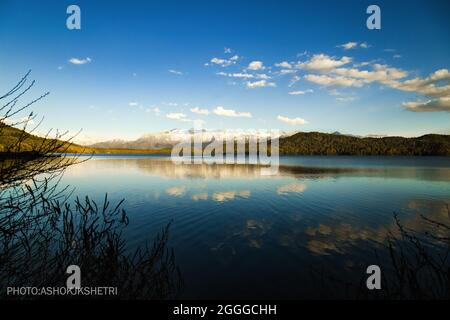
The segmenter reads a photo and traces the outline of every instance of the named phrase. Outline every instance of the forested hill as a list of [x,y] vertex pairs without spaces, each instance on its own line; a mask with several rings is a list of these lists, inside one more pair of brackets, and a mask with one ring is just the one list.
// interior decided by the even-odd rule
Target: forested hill
[[289,155],[418,155],[422,156],[429,155],[435,155],[450,156],[450,135],[442,135],[430,134],[415,138],[394,137],[372,138],[361,138],[352,136],[314,132],[302,132],[280,139],[280,154]]
[[23,130],[6,125],[7,124],[0,123],[0,153],[11,152],[34,152],[41,149],[52,149],[52,146],[58,146],[61,151],[72,153],[88,152],[93,150],[91,148],[87,148],[76,144],[72,144],[61,141],[50,139],[46,139],[23,131]]
[[[61,152],[81,154],[145,154],[162,153],[166,154],[170,153],[170,149],[146,150],[111,148],[97,148],[87,147],[72,143],[51,139],[47,139],[25,132],[22,130],[0,123],[0,159],[16,154],[20,154],[20,156],[26,156],[27,154],[40,153],[44,150],[51,150],[56,153]],[[58,146],[56,150],[54,146]]]

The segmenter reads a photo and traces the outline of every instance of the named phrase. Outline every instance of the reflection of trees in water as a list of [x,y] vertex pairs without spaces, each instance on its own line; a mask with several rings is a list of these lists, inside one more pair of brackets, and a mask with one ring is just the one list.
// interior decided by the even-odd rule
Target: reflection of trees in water
[[[217,179],[236,178],[240,179],[245,178],[257,178],[268,179],[274,176],[265,176],[261,175],[261,168],[264,166],[245,163],[227,164],[210,164],[206,163],[198,164],[174,164],[169,157],[165,158],[159,157],[120,157],[113,156],[108,158],[98,157],[87,162],[80,166],[72,167],[68,174],[73,175],[87,175],[94,174],[99,170],[104,173],[114,173],[122,170],[128,173],[142,173],[175,179],[191,178],[194,179],[203,179],[210,178]],[[424,180],[433,181],[450,181],[450,168],[381,167],[310,167],[295,165],[285,165],[281,164],[279,168],[278,176],[283,176],[296,177],[306,179],[318,179],[337,178],[345,176],[372,177],[385,177],[403,179],[411,179],[411,177]]]
[[[111,172],[115,172],[121,169],[125,169],[129,172],[133,172],[133,170],[159,176],[173,178],[214,178],[218,179],[225,178],[268,178],[268,176],[261,175],[261,170],[264,166],[260,165],[240,163],[232,164],[210,164],[206,163],[198,164],[177,164],[172,162],[170,158],[159,158],[155,157],[141,158],[114,158],[114,157],[103,159],[99,157],[83,165],[83,168],[71,168],[71,174],[76,175],[78,169],[80,174],[87,174],[90,172],[94,172],[100,167],[104,173],[108,168]],[[318,174],[332,174],[356,172],[356,169],[338,168],[316,168],[288,166],[280,166],[279,175]]]
[[[62,135],[56,133],[55,138],[49,138],[49,134],[40,140],[29,136],[25,131],[30,126],[33,114],[24,120],[14,121],[12,119],[45,95],[23,106],[19,106],[19,99],[30,90],[34,82],[27,86],[28,73],[14,88],[0,98],[1,105],[0,139],[3,143],[7,139],[8,150],[2,150],[0,164],[0,296],[6,297],[6,287],[60,287],[66,284],[66,267],[75,264],[81,268],[81,285],[87,287],[118,287],[118,298],[163,299],[173,297],[181,288],[181,278],[175,263],[173,252],[167,248],[169,225],[154,240],[152,245],[140,248],[130,253],[122,234],[128,223],[128,218],[120,203],[111,206],[106,196],[101,205],[87,198],[70,203],[68,199],[71,193],[68,188],[59,188],[58,182],[67,167],[80,162],[80,157],[51,156],[58,152],[63,152],[71,146],[70,142],[61,142]],[[19,125],[21,130],[10,128]],[[26,153],[22,146],[27,142]]]
[[97,168],[106,173],[108,169],[112,172],[117,172],[118,170],[125,169],[129,172],[137,171],[143,173],[176,179],[187,178],[225,178],[260,177],[260,167],[253,165],[236,165],[232,164],[228,165],[191,164],[175,164],[168,158],[148,158],[109,158],[107,159],[97,158],[84,164],[81,168],[72,168],[70,174],[77,175],[79,170],[79,174],[86,174],[90,172],[95,173]]

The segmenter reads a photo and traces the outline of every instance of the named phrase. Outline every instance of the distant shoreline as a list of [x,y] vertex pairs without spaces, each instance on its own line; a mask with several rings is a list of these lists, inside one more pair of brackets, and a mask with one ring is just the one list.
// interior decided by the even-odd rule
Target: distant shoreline
[[[429,134],[414,138],[393,137],[371,138],[362,138],[344,135],[315,132],[300,132],[279,139],[279,155],[304,156],[311,155],[330,156],[450,156],[450,135]],[[34,158],[44,156],[38,152],[46,139],[6,125],[2,129],[2,135],[0,139],[0,159],[15,158]],[[132,146],[123,148],[114,146],[107,147],[95,146],[84,146],[69,142],[57,140],[60,145],[55,151],[61,153],[82,154],[91,155],[95,154],[104,155],[119,155],[123,154],[146,155],[171,155],[172,147],[167,145],[163,148],[152,149],[150,145],[145,149]],[[234,152],[238,150],[235,145]],[[18,141],[19,137],[23,140]],[[248,147],[246,142],[246,151]],[[270,151],[270,143],[268,145]]]
[[[0,152],[0,160],[17,159],[31,160],[43,157],[53,156],[57,157],[65,155],[66,156],[163,156],[168,157],[171,155],[171,151],[161,150],[127,150],[114,150],[114,152],[107,150],[99,150],[84,152],[73,152],[57,153],[50,155],[39,154],[35,152],[19,152],[15,153],[11,152]],[[384,157],[421,157],[425,158],[430,157],[439,157],[450,158],[450,155],[432,154],[417,155],[403,154],[395,154],[393,155],[385,154],[315,154],[280,154],[279,157],[299,157],[303,156],[314,157]],[[245,156],[242,154],[235,154],[235,156]],[[248,154],[244,155],[248,157]]]
[[[450,155],[406,155],[408,154],[402,155],[390,155],[382,154],[366,155],[344,154],[335,154],[331,155],[323,154],[281,154],[278,156],[289,157],[305,156],[318,157],[425,157],[423,158],[430,157],[446,157],[450,158]],[[131,155],[154,156],[170,156],[172,153],[158,152],[153,151],[149,152],[115,152],[113,153],[109,152],[87,153],[89,152],[83,153],[65,153],[65,155],[97,156],[120,155]],[[244,155],[239,154],[240,157]],[[245,155],[248,156],[248,154]]]

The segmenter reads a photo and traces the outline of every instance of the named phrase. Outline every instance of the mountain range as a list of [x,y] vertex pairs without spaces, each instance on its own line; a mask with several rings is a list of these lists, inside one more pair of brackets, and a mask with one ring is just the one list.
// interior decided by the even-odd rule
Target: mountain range
[[[348,135],[337,132],[332,133],[310,132],[297,132],[293,133],[279,132],[279,139],[280,154],[291,155],[433,155],[450,156],[450,135],[446,135],[430,134],[412,138],[376,135],[372,135],[364,137],[353,135]],[[191,131],[175,129],[166,132],[145,135],[138,139],[133,141],[114,140],[95,144],[90,146],[94,148],[113,148],[117,149],[122,148],[142,150],[147,149],[169,149],[193,132]],[[234,132],[236,139],[245,138],[253,138],[267,134],[255,132],[253,135],[246,131],[241,132]],[[203,130],[202,133],[204,140],[212,139],[212,134],[220,135],[225,133],[222,131],[213,131]]]
[[[155,149],[170,148],[194,134],[201,134],[203,141],[212,141],[214,137],[220,137],[231,136],[237,139],[246,138],[266,137],[270,133],[265,131],[229,130],[228,131],[222,130],[208,130],[204,129],[196,132],[192,129],[188,130],[178,129],[174,129],[170,130],[157,133],[143,135],[139,139],[129,141],[118,139],[91,144],[89,147],[98,148],[116,148],[139,149]],[[295,132],[291,133],[285,132],[279,132],[275,136],[285,137],[294,134]]]

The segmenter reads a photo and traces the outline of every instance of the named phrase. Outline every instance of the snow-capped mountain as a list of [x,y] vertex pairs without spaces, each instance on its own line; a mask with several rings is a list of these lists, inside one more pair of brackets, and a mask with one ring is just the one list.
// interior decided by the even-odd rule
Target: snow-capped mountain
[[276,137],[288,136],[292,134],[281,131],[257,130],[210,130],[204,129],[199,131],[192,129],[188,130],[180,129],[173,129],[167,131],[156,133],[146,134],[135,140],[130,141],[119,139],[101,142],[90,145],[91,147],[102,148],[115,148],[138,149],[151,149],[170,148],[182,141],[186,141],[192,137],[201,139],[204,142],[212,141],[214,138],[219,139],[233,138],[236,139],[252,139],[271,136]]

